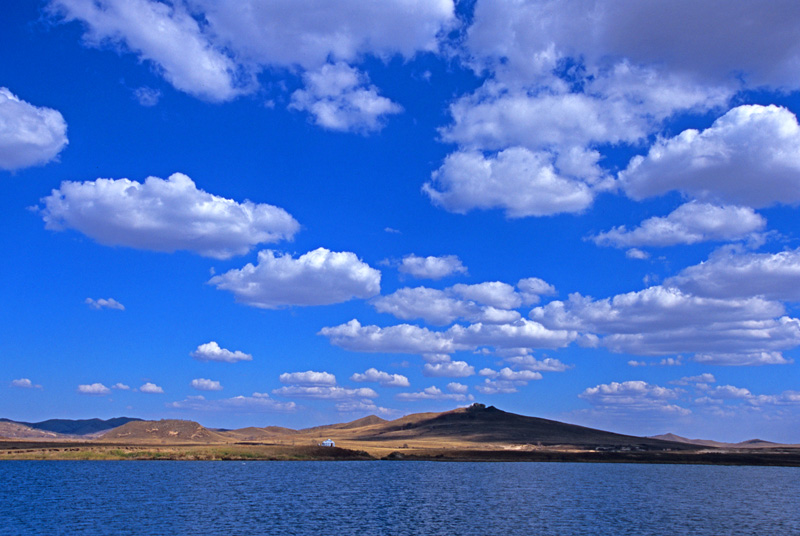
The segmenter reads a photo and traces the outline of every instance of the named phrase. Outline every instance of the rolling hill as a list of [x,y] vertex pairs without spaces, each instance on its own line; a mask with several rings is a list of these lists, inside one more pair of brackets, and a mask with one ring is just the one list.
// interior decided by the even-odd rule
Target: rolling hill
[[73,420],[69,419],[51,419],[34,423],[19,421],[13,421],[9,419],[0,419],[0,422],[14,423],[38,430],[64,435],[76,435],[80,436],[94,434],[115,428],[128,422],[140,420],[139,419],[124,417],[120,417],[104,420],[96,418],[92,419]]
[[132,421],[108,431],[100,439],[105,442],[110,442],[140,444],[194,443],[203,444],[224,443],[231,442],[232,438],[221,432],[214,432],[193,421],[181,420],[162,420],[158,421]]
[[582,448],[615,447],[628,447],[642,449],[693,449],[697,446],[682,443],[613,433],[555,421],[505,412],[492,406],[486,407],[480,403],[467,407],[441,413],[412,414],[393,421],[386,421],[375,416],[348,423],[299,431],[304,435],[329,435],[332,439],[342,441],[407,443],[417,441],[482,445],[539,445],[544,446],[567,445]]

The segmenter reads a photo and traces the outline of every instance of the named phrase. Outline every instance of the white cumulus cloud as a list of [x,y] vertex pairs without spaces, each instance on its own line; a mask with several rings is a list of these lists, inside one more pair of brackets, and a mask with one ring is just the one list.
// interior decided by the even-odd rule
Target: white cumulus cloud
[[800,201],[800,127],[794,114],[787,109],[776,106],[746,105],[734,108],[718,119],[706,131],[686,130],[674,138],[658,140],[650,149],[647,155],[635,157],[620,175],[622,185],[628,195],[637,200],[676,190],[696,199],[761,208],[777,204],[797,205]]
[[88,45],[100,47],[109,44],[155,66],[155,70],[177,89],[209,101],[226,101],[257,89],[257,74],[263,70],[318,70],[329,62],[357,63],[367,54],[387,59],[397,54],[410,58],[420,51],[437,51],[439,34],[451,26],[455,20],[453,0],[392,0],[376,3],[348,0],[332,3],[319,0],[279,0],[267,2],[244,0],[233,3],[222,3],[211,0],[167,3],[151,0],[51,0],[49,7],[63,22],[80,21],[85,29],[84,39]]
[[418,354],[427,353],[449,353],[461,348],[442,333],[407,324],[385,327],[371,325],[363,326],[354,319],[347,323],[332,327],[323,327],[318,334],[328,337],[331,343],[347,350],[365,352],[404,353]]
[[692,244],[708,241],[733,241],[751,237],[765,228],[767,221],[750,207],[730,206],[722,206],[706,203],[690,202],[682,205],[665,217],[652,217],[642,222],[639,227],[629,230],[624,226],[619,226],[590,238],[598,245],[625,248],[636,246],[670,246],[680,244]]
[[38,107],[22,100],[5,87],[0,87],[0,169],[13,170],[43,164],[53,160],[68,143],[66,134],[67,124],[59,111],[44,107]]
[[239,351],[233,351],[226,349],[220,347],[218,343],[214,341],[199,345],[197,349],[190,353],[192,357],[200,361],[211,361],[233,363],[240,361],[252,361],[252,355]]
[[91,308],[97,310],[104,309],[125,310],[124,305],[112,298],[105,299],[101,298],[96,300],[91,298],[86,298],[85,303]]
[[338,399],[363,398],[375,398],[379,395],[370,388],[357,388],[353,389],[337,386],[320,386],[288,385],[271,391],[273,394],[290,398]]
[[110,389],[101,383],[95,383],[91,384],[82,384],[78,386],[78,392],[82,394],[97,395],[106,395],[111,393]]
[[325,372],[319,372],[310,370],[304,372],[284,373],[280,375],[279,380],[281,383],[311,386],[329,386],[336,385],[336,379],[335,375]]
[[249,263],[240,269],[234,269],[210,279],[209,283],[214,285],[219,289],[232,291],[238,302],[255,307],[270,309],[292,306],[324,305],[344,302],[354,298],[367,299],[379,293],[381,273],[359,259],[353,252],[334,252],[324,248],[319,248],[295,258],[288,254],[276,254],[271,249],[259,252],[257,266]]
[[665,281],[665,285],[674,286],[697,295],[715,298],[742,298],[750,296],[761,296],[767,299],[800,302],[800,248],[773,253],[744,253],[735,249],[723,248],[711,255],[707,261],[686,268],[677,275]]
[[15,379],[11,381],[11,386],[20,388],[31,389],[36,388],[41,390],[42,386],[38,384],[34,384],[29,378],[18,378],[20,379]]
[[571,365],[566,364],[555,358],[545,358],[540,360],[528,355],[519,355],[506,358],[504,360],[518,368],[523,370],[539,372],[563,372],[573,367]]
[[177,89],[209,101],[226,101],[252,89],[253,81],[232,58],[225,53],[222,46],[212,43],[199,23],[186,8],[183,2],[171,4],[148,0],[53,0],[49,5],[51,10],[65,21],[82,21],[85,30],[84,39],[86,43],[98,47],[111,43],[135,54],[141,59],[153,63],[160,74]]
[[507,367],[503,367],[499,372],[492,369],[486,368],[479,371],[479,375],[490,378],[504,381],[515,382],[526,382],[543,379],[541,373],[528,370],[523,370],[515,371]]
[[198,390],[205,391],[218,391],[224,389],[220,382],[208,379],[202,378],[196,378],[191,381],[191,387]]
[[[405,320],[420,318],[431,324],[438,325],[449,324],[460,318],[475,322],[500,323],[517,321],[520,317],[519,312],[479,304],[474,301],[468,301],[454,297],[458,295],[464,296],[470,294],[471,287],[478,287],[482,285],[460,285],[466,292],[458,292],[457,285],[443,291],[424,287],[402,288],[391,294],[377,298],[372,303],[377,311],[391,314],[398,318]],[[475,297],[491,302],[493,297],[479,289],[474,292]],[[506,296],[495,296],[495,301],[512,300],[512,296],[516,297],[516,304],[520,301],[519,296],[512,295]],[[514,288],[506,285],[512,293]]]
[[452,293],[457,295],[464,299],[473,301],[480,304],[486,305],[500,309],[512,309],[522,305],[522,297],[516,293],[513,286],[498,281],[466,285],[468,284],[457,284],[447,289]]
[[163,394],[164,392],[163,388],[155,384],[150,382],[146,382],[146,383],[142,385],[139,389],[140,392],[148,394]]
[[583,212],[593,203],[594,192],[586,182],[560,173],[554,166],[552,155],[515,146],[488,158],[478,151],[461,151],[450,154],[440,168],[432,174],[432,180],[423,186],[423,190],[433,202],[451,212],[464,214],[474,209],[503,209],[508,217],[513,218]]
[[605,346],[612,351],[651,356],[685,353],[695,353],[695,360],[706,362],[714,360],[716,356],[727,364],[732,364],[737,355],[741,362],[751,364],[755,356],[761,356],[765,363],[777,363],[781,351],[800,346],[800,320],[786,316],[784,307],[780,303],[757,297],[734,299],[722,299],[699,297],[671,288],[656,286],[640,291],[617,295],[612,298],[597,300],[574,293],[566,302],[555,301],[531,311],[531,317],[551,329],[572,329],[588,333],[593,344]]
[[467,270],[458,257],[454,255],[421,257],[413,254],[403,257],[398,268],[401,273],[408,274],[416,278],[432,279],[437,280],[457,273],[466,274]]
[[454,361],[449,358],[443,361],[431,362],[426,363],[423,367],[423,375],[427,377],[435,377],[458,378],[468,377],[475,374],[475,370],[473,366],[464,361]]
[[639,411],[651,411],[685,415],[690,414],[690,410],[670,402],[680,397],[680,391],[650,384],[643,381],[625,381],[599,385],[585,389],[579,397],[598,407]]
[[351,381],[358,382],[374,382],[386,387],[408,387],[411,386],[407,377],[399,374],[391,374],[386,372],[380,371],[375,368],[369,368],[363,373],[356,373],[351,376]]
[[166,180],[150,176],[142,183],[125,179],[98,179],[94,181],[78,182],[65,181],[47,197],[42,199],[44,206],[41,211],[47,229],[55,230],[74,229],[105,245],[118,245],[141,249],[170,252],[178,250],[192,251],[204,256],[223,259],[247,253],[254,245],[292,239],[299,228],[297,221],[283,209],[267,204],[258,204],[248,201],[241,203],[199,190],[188,176],[176,172]]
[[342,62],[334,64],[326,64],[317,71],[307,72],[303,75],[305,89],[298,89],[292,94],[290,108],[308,112],[313,116],[316,124],[327,129],[341,131],[372,132],[382,129],[384,116],[400,113],[403,107],[378,94],[378,90],[374,85],[369,85],[367,76],[356,69]]
[[527,305],[532,304],[536,304],[540,302],[542,296],[549,296],[557,294],[556,290],[554,286],[539,278],[533,277],[521,279],[517,284],[523,303]]
[[252,396],[237,396],[225,399],[209,400],[202,396],[190,396],[183,400],[169,403],[167,407],[184,410],[241,413],[282,412],[288,413],[296,411],[298,408],[295,402],[279,402],[270,398],[268,394],[255,392]]
[[401,400],[415,401],[424,400],[452,400],[460,402],[469,401],[475,399],[472,395],[456,392],[446,393],[437,387],[433,386],[426,388],[419,392],[403,393],[396,395],[397,398]]

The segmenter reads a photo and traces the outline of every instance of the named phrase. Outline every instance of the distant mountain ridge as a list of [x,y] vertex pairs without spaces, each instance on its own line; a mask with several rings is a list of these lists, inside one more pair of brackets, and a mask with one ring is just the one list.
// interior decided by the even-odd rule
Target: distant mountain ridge
[[133,421],[141,421],[141,419],[125,417],[119,417],[103,420],[98,418],[73,420],[71,419],[51,419],[34,423],[19,421],[14,421],[10,419],[0,418],[0,422],[12,423],[33,429],[62,435],[81,436],[85,436],[102,432],[118,427]]
[[650,438],[702,446],[717,448],[771,448],[781,446],[781,444],[759,439],[752,439],[736,443],[718,442],[720,441],[701,439],[690,439],[670,433],[650,436]]
[[756,439],[733,444],[701,439],[689,439],[673,434],[645,437],[631,436],[540,418],[506,412],[492,406],[474,404],[468,407],[437,413],[417,413],[391,420],[372,415],[349,422],[312,427],[298,430],[276,426],[250,427],[232,430],[206,428],[194,421],[172,419],[156,421],[125,417],[109,419],[52,419],[36,423],[0,419],[0,437],[17,440],[85,440],[120,443],[145,444],[222,444],[229,443],[297,445],[306,444],[315,445],[327,438],[359,448],[404,448],[408,447],[434,448],[446,445],[450,448],[496,448],[526,449],[546,447],[610,450],[696,450],[704,448],[752,449],[789,446]]

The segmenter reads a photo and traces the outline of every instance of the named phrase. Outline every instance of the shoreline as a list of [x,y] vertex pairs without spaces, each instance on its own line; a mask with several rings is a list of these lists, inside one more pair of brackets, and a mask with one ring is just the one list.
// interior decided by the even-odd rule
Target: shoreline
[[140,444],[81,442],[0,441],[0,461],[21,460],[69,460],[194,461],[379,461],[500,462],[578,463],[618,463],[800,467],[800,449],[794,448],[724,450],[702,449],[687,451],[624,451],[604,452],[558,448],[543,448],[525,451],[515,450],[448,448],[414,448],[379,452],[340,447],[294,446],[263,444],[240,445],[232,444]]

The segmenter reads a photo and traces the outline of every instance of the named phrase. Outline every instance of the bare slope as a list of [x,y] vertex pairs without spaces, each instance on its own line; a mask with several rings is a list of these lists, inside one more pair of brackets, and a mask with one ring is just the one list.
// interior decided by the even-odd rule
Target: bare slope
[[789,447],[796,447],[796,445],[786,445],[758,439],[753,439],[735,443],[730,443],[701,439],[690,439],[670,433],[653,436],[651,438],[709,447],[720,448],[751,449]]
[[[5,423],[13,423],[37,430],[47,432],[68,436],[88,436],[109,430],[114,428],[139,419],[124,417],[115,418],[104,420],[96,418],[90,419],[51,419],[39,422],[31,422],[15,421],[8,419],[0,419],[0,424]],[[39,437],[33,435],[29,437]]]
[[128,443],[152,443],[156,444],[173,443],[225,443],[231,440],[220,433],[209,430],[195,422],[183,420],[161,420],[159,421],[132,421],[111,430],[102,436],[102,441]]
[[333,439],[363,442],[408,442],[418,440],[493,445],[539,445],[543,446],[568,445],[584,448],[611,447],[625,447],[661,450],[666,449],[689,450],[698,448],[693,445],[650,438],[630,436],[544,419],[519,415],[502,411],[492,406],[486,407],[480,404],[441,413],[412,414],[393,421],[378,422],[372,419],[362,426],[341,425],[304,430],[303,433],[330,434]]
[[56,433],[37,429],[12,421],[4,421],[0,423],[0,438],[15,439],[53,440],[62,438],[64,437]]

